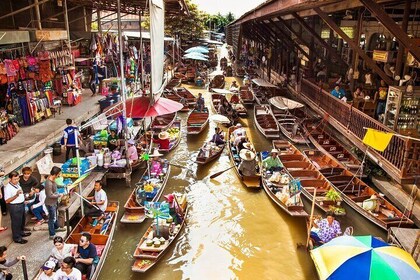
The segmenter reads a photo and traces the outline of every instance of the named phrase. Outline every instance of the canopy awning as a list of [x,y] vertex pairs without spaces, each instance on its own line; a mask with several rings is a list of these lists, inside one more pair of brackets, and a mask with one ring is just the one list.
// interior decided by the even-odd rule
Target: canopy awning
[[267,87],[276,88],[278,87],[262,79],[258,78],[254,79],[252,79],[252,82],[256,84],[258,86],[263,87]]
[[[140,32],[138,31],[123,31],[123,34],[127,36],[127,37],[136,38],[140,38]],[[142,38],[143,39],[150,40],[150,32],[141,32]],[[164,37],[164,41],[174,41],[174,38],[170,37]]]
[[279,96],[277,96],[269,99],[269,101],[272,105],[281,110],[290,110],[294,109],[303,108],[304,106],[304,105],[300,103],[290,99]]

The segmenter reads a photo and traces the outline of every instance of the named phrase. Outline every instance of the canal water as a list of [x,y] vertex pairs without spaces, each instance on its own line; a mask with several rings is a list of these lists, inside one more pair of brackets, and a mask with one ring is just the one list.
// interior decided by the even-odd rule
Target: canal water
[[[318,278],[312,261],[307,251],[297,247],[298,242],[305,244],[307,235],[304,219],[290,217],[277,207],[268,197],[263,190],[248,190],[239,181],[234,170],[230,170],[210,181],[209,176],[230,166],[229,158],[226,149],[218,160],[203,167],[197,167],[194,160],[203,142],[211,137],[216,124],[210,123],[210,127],[196,137],[186,137],[184,126],[181,144],[165,158],[186,168],[172,167],[170,178],[165,189],[165,194],[173,192],[186,193],[190,206],[186,226],[175,244],[153,269],[144,274],[135,273],[130,270],[134,261],[132,255],[139,240],[152,221],[147,220],[142,224],[117,224],[112,245],[99,278],[104,280],[123,279],[287,279],[294,280]],[[345,226],[352,225],[356,235],[365,235],[369,234],[385,238],[385,233],[346,206],[347,216],[338,218],[344,231]],[[118,200],[121,206],[118,220],[123,215],[123,206],[132,190],[124,185],[124,181],[112,180],[105,189],[110,200]],[[269,150],[272,144],[262,136],[254,125],[252,110],[249,110],[249,118],[242,120],[257,151]],[[191,88],[193,93],[203,92],[207,104],[210,100],[210,94],[201,89]],[[138,171],[133,177],[133,187],[143,171]],[[187,113],[179,113],[180,117],[185,125]],[[310,212],[310,203],[306,200],[305,206]]]

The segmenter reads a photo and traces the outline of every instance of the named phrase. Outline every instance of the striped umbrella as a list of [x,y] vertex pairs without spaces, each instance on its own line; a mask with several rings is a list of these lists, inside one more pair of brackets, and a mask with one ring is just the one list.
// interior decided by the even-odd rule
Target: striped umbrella
[[321,280],[326,279],[337,279],[344,280],[348,279],[369,280],[420,279],[420,269],[412,257],[409,253],[397,247],[392,246],[371,236],[342,236],[336,238],[325,244],[311,251],[311,256],[314,262]]

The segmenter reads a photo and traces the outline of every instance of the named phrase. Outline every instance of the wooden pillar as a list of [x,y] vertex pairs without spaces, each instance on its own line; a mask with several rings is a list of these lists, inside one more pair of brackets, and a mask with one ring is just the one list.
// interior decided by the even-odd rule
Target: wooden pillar
[[42,30],[41,17],[40,15],[39,2],[38,0],[34,0],[35,7],[35,11],[37,26],[38,30]]
[[[403,68],[404,63],[405,65],[405,61],[403,61],[405,50],[404,46],[398,41],[399,43],[399,48],[396,61],[396,70],[395,75],[399,75],[401,77],[405,74],[400,72]],[[408,23],[410,14],[411,6],[411,0],[406,0],[405,3],[404,14],[401,29],[405,32],[407,32],[408,28]]]
[[[350,90],[352,94],[355,90],[355,81],[353,77],[355,72],[358,71],[359,57],[356,52],[352,49],[352,59],[351,66],[353,69],[353,74],[350,79]],[[360,45],[360,40],[362,29],[363,19],[363,15],[360,9],[358,12],[358,18],[355,35],[355,42],[359,47]]]
[[98,9],[96,11],[97,16],[97,20],[98,30],[99,34],[102,35],[101,15],[101,11],[102,10]]

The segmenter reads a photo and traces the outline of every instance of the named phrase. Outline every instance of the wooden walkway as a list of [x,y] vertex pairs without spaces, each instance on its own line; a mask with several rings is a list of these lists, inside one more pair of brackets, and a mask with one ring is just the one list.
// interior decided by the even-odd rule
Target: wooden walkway
[[395,227],[391,227],[388,232],[388,243],[395,244],[403,249],[412,255],[416,262],[416,263],[420,265],[420,260],[419,256],[420,252],[419,240],[420,236],[420,229],[401,228]]

